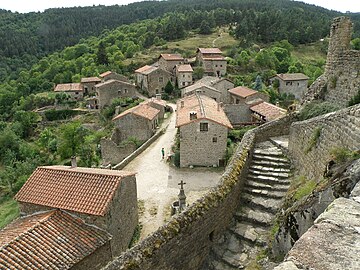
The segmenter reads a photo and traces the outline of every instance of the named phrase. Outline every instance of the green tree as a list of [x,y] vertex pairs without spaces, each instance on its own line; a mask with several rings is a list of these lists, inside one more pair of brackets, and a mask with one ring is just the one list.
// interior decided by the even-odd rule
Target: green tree
[[171,95],[173,94],[174,88],[174,87],[170,81],[169,80],[164,89],[164,90],[166,94]]
[[198,66],[199,67],[194,67],[193,77],[198,80],[202,78],[204,74],[204,69],[202,67]]
[[260,75],[257,75],[255,80],[253,89],[254,89],[258,91],[260,91],[262,88],[262,79]]
[[106,53],[106,47],[104,42],[102,41],[100,41],[98,47],[96,58],[99,65],[107,65],[109,64],[109,60]]
[[60,130],[59,146],[58,151],[60,155],[63,159],[69,158],[73,156],[79,155],[81,150],[84,143],[84,139],[87,134],[87,130],[83,127],[82,128],[81,123],[77,122],[73,122],[73,123],[66,124],[61,127]]
[[200,27],[199,28],[199,33],[201,34],[208,35],[206,34],[211,34],[212,32],[210,25],[207,20],[203,20],[201,23]]

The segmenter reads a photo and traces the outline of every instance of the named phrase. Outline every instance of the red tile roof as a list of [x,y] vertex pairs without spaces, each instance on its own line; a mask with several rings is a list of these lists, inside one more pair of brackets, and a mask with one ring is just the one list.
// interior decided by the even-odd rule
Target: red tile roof
[[90,77],[86,78],[82,78],[81,80],[81,83],[96,82],[101,82],[101,79],[97,77]]
[[142,104],[149,104],[154,103],[162,106],[165,107],[167,106],[167,102],[165,100],[159,99],[153,97],[153,98],[150,99],[143,102]]
[[114,79],[111,79],[109,80],[95,85],[96,88],[101,88],[101,87],[113,84],[118,84],[130,86],[135,87],[135,85],[128,82],[118,80]]
[[253,95],[257,93],[258,92],[254,90],[243,86],[239,86],[235,88],[229,90],[229,93],[240,97],[245,98],[249,96]]
[[264,119],[267,121],[269,121],[274,120],[282,117],[286,114],[286,110],[269,103],[265,102],[264,102],[257,104],[250,107],[250,110],[266,118]]
[[203,54],[222,54],[222,51],[218,48],[198,48],[198,52],[199,51]]
[[68,83],[66,84],[60,84],[56,85],[55,89],[53,90],[56,92],[72,92],[70,91],[82,92],[83,90],[81,83]]
[[134,175],[135,173],[123,171],[79,167],[73,168],[67,166],[48,166],[44,167],[38,167],[29,178],[17,194],[16,193],[15,199],[20,202],[28,203],[56,208],[82,213],[94,215],[103,216],[107,213],[109,206],[116,191],[119,187],[121,179],[127,176]]
[[276,76],[280,78],[281,80],[286,81],[291,81],[304,80],[308,80],[309,78],[309,77],[301,73],[289,73],[285,74],[277,74]]
[[193,72],[193,70],[190,64],[185,64],[177,66],[177,72]]
[[142,103],[144,104],[140,104],[137,106],[129,109],[114,117],[113,120],[117,120],[130,113],[147,119],[150,120],[154,119],[159,113],[161,111],[157,109],[152,107],[149,105]]
[[158,57],[161,58],[161,57],[163,58],[167,61],[182,61],[185,59],[179,54],[162,54]]
[[68,269],[109,241],[111,237],[108,233],[93,226],[86,225],[84,221],[65,212],[60,210],[52,210],[52,211],[41,213],[18,219],[11,223],[0,232],[0,269]]
[[99,75],[102,79],[103,78],[113,73],[112,71],[107,71]]
[[[200,119],[206,119],[212,121],[229,128],[232,128],[232,126],[224,111],[218,103],[213,99],[204,95],[194,94],[178,100],[177,104],[176,119],[176,127],[180,127],[187,124],[197,121]],[[196,113],[197,117],[193,120],[190,120],[190,113]]]
[[157,69],[157,67],[146,65],[142,67],[136,70],[135,69],[135,73],[137,73],[148,74]]

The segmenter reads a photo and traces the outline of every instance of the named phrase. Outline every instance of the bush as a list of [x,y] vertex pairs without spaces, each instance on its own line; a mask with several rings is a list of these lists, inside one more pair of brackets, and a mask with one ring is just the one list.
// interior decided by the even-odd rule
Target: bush
[[180,167],[180,152],[178,151],[177,150],[174,154],[174,164],[176,167]]
[[254,126],[247,126],[240,129],[235,129],[230,131],[228,135],[228,138],[232,140],[230,141],[236,142],[240,142],[247,131],[251,130],[252,129],[256,127]]
[[336,162],[342,163],[350,160],[354,160],[360,158],[360,154],[359,152],[348,150],[350,149],[342,148],[338,147],[331,150],[330,153]]
[[74,116],[78,114],[78,112],[73,110],[68,109],[64,109],[62,110],[49,110],[45,112],[45,116],[48,121],[64,120]]
[[352,106],[360,103],[360,88],[357,93],[354,97],[352,97],[348,104],[348,106]]
[[334,104],[327,102],[323,102],[319,103],[318,101],[316,102],[312,102],[306,105],[300,112],[299,116],[300,120],[305,120],[318,116],[332,112],[340,109],[340,107]]

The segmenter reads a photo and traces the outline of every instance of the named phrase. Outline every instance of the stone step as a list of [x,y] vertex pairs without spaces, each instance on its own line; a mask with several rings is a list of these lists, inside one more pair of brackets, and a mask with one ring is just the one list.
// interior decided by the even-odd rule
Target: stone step
[[259,227],[255,227],[253,224],[241,223],[237,223],[236,226],[232,227],[231,229],[236,236],[245,241],[254,245],[262,247],[266,245],[266,235],[267,231]]
[[266,227],[270,225],[274,217],[275,216],[271,213],[265,212],[258,209],[253,209],[249,207],[245,206],[242,206],[240,210],[235,213],[235,217],[237,221],[242,222],[247,222],[261,226]]
[[275,162],[279,162],[287,164],[290,164],[289,160],[283,157],[277,157],[265,155],[254,154],[253,157],[252,155],[253,160],[263,160]]
[[268,198],[264,198],[245,193],[244,193],[241,198],[244,204],[245,205],[249,206],[252,208],[258,209],[264,211],[275,214],[281,205],[281,201],[280,199]]
[[254,156],[255,154],[258,155],[270,156],[277,157],[284,157],[284,155],[281,150],[276,147],[269,149],[261,149],[255,148],[253,152]]
[[290,168],[274,168],[274,167],[258,165],[252,164],[250,167],[250,169],[255,170],[265,171],[272,172],[281,172],[288,173],[290,172]]
[[255,196],[259,196],[264,198],[268,198],[281,199],[284,197],[285,193],[286,192],[280,191],[268,190],[249,188],[245,188],[244,191],[249,194],[251,194]]
[[288,190],[289,186],[290,185],[267,184],[269,183],[257,182],[252,180],[248,180],[245,184],[245,187],[259,189],[275,191],[281,191],[285,192]]
[[290,164],[289,163],[277,162],[270,161],[264,160],[252,160],[251,166],[252,165],[263,166],[277,168],[284,168],[288,169],[290,168]]
[[287,172],[278,172],[262,170],[253,169],[249,169],[249,171],[251,174],[258,175],[268,176],[272,177],[281,178],[289,178],[289,173]]
[[276,177],[266,176],[260,175],[248,174],[248,175],[247,179],[251,181],[259,182],[271,185],[275,184],[276,185],[283,185],[288,186],[290,183],[290,181],[286,179],[280,179]]

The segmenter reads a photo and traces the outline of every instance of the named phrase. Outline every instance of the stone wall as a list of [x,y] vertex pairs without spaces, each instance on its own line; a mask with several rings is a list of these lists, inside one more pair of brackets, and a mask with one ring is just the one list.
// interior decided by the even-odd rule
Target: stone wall
[[294,166],[299,169],[298,173],[305,176],[309,179],[320,180],[323,176],[326,166],[331,159],[331,151],[335,148],[342,148],[354,151],[360,149],[360,105],[357,105],[305,121],[295,123],[290,127],[289,153],[292,159]]
[[285,81],[278,79],[279,83],[279,93],[281,94],[285,93],[294,95],[296,99],[301,100],[303,97],[304,93],[306,90],[308,86],[308,80],[289,81]]
[[223,108],[225,113],[229,119],[232,125],[236,125],[244,123],[248,123],[251,122],[251,112],[248,105],[244,104],[225,104]]
[[[180,167],[187,167],[191,165],[196,166],[219,166],[220,160],[225,160],[228,128],[224,126],[214,122],[206,120],[199,121],[196,121],[180,127]],[[208,124],[208,131],[201,131],[199,126],[203,124]]]
[[136,86],[126,82],[118,81],[114,80],[116,81],[108,81],[104,83],[99,84],[95,86],[97,94],[99,104],[100,108],[111,105],[112,101],[115,98],[126,97],[132,97],[136,96]]
[[102,139],[100,142],[101,147],[101,151],[102,163],[105,165],[110,164],[114,165],[119,163],[136,150],[136,146],[133,142],[129,142],[117,144],[113,141],[109,139]]
[[100,269],[105,266],[110,261],[115,257],[112,257],[111,252],[110,244],[108,241],[107,243],[95,250],[94,252],[87,256],[79,262],[74,265],[69,269],[74,270],[83,270],[94,269],[92,270]]
[[195,94],[196,92],[212,98],[217,101],[220,102],[222,101],[221,96],[222,96],[221,93],[222,92],[216,91],[211,87],[209,87],[205,85],[198,85],[200,86],[196,88],[191,91],[185,92],[186,91],[182,91],[182,97],[189,96]]
[[143,90],[147,91],[149,96],[151,97],[156,95],[157,94],[163,93],[164,89],[166,85],[169,81],[174,85],[175,78],[172,75],[172,74],[166,71],[159,68],[157,69],[146,76],[145,77],[142,85],[143,87],[142,91]]

